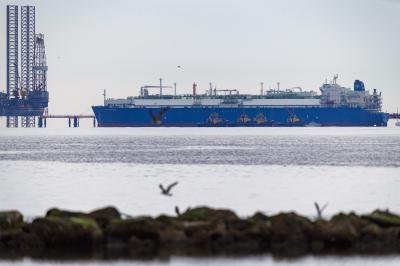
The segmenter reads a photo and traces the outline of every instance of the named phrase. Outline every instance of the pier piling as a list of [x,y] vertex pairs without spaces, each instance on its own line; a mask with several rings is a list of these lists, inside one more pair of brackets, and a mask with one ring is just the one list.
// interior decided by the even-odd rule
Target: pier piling
[[78,117],[74,117],[73,120],[73,122],[74,128],[79,127],[79,121]]

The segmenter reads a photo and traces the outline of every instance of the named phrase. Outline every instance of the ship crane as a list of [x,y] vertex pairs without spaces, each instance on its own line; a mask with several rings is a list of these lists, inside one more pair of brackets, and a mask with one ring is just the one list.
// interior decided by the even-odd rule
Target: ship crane
[[160,98],[162,93],[162,88],[174,88],[171,86],[160,86],[150,85],[146,85],[141,87],[140,88],[140,94],[142,97],[147,96],[145,92],[148,89],[160,89],[161,95],[160,93]]

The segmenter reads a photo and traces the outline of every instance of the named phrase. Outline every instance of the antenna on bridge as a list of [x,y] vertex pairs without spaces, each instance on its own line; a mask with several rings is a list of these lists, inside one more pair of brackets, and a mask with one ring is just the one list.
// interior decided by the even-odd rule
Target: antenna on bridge
[[176,98],[176,88],[177,84],[178,83],[174,82],[174,95]]
[[263,95],[264,87],[264,82],[261,82],[260,85],[261,85],[261,89],[260,91],[261,97]]
[[334,74],[333,80],[333,84],[337,84],[338,74],[336,74],[335,76]]
[[160,92],[159,96],[161,99],[162,95],[162,78],[159,79],[160,83]]
[[106,96],[106,91],[104,88],[103,92],[102,96],[103,95],[104,104],[105,106]]

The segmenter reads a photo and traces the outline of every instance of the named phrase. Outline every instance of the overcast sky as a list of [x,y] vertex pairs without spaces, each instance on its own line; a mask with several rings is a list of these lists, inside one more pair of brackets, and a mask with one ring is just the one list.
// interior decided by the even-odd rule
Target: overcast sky
[[107,89],[107,96],[116,98],[137,95],[140,86],[156,84],[161,76],[167,85],[177,81],[178,93],[189,93],[193,82],[197,83],[200,91],[207,89],[209,81],[221,88],[236,88],[248,93],[259,93],[260,81],[264,82],[266,88],[275,88],[278,80],[283,88],[300,86],[306,89],[318,90],[325,78],[331,79],[334,74],[339,74],[338,83],[352,88],[354,79],[362,79],[368,89],[377,88],[383,92],[384,110],[395,112],[400,105],[400,1],[394,0],[211,0],[66,0],[8,1],[2,0],[0,5],[1,39],[0,89],[5,92],[6,80],[6,4],[36,5],[36,32],[44,33],[48,66],[48,89],[50,93],[50,113],[91,113],[90,105],[102,104],[102,90]]

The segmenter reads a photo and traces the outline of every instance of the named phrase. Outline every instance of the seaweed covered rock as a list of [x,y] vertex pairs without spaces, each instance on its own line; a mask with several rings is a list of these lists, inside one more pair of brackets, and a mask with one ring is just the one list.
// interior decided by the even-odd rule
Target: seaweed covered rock
[[155,219],[160,223],[159,231],[160,237],[160,243],[166,244],[170,244],[172,243],[177,244],[181,244],[186,242],[187,241],[187,237],[184,231],[184,224],[180,221],[177,218],[164,215],[159,216]]
[[51,208],[53,209],[48,210],[46,214],[46,217],[58,217],[63,218],[80,217],[91,217],[87,214],[82,212],[65,210],[60,209],[56,208]]
[[214,219],[206,221],[184,221],[184,227],[186,236],[187,236],[189,245],[201,246],[207,250],[218,251],[223,250],[237,253],[241,253],[251,251],[259,251],[269,245],[270,232],[268,224],[264,221],[257,221],[257,222],[246,219],[231,218],[229,219]]
[[397,226],[398,228],[400,225],[400,216],[390,212],[388,210],[384,211],[379,210],[375,210],[370,214],[361,216],[364,218],[380,226],[387,227]]
[[4,211],[0,212],[0,250],[11,250],[16,251],[27,250],[31,246],[35,246],[39,247],[41,245],[37,241],[33,240],[32,236],[26,232],[27,225],[23,221],[23,217],[21,213],[17,211],[11,210],[13,211]]
[[143,240],[147,239],[153,241],[158,241],[160,237],[159,233],[161,228],[161,223],[153,218],[145,216],[141,216],[143,217],[132,218],[124,220],[112,220],[106,229],[107,237],[116,238],[128,242],[130,238],[134,236],[138,239]]
[[346,213],[339,213],[331,218],[329,221],[319,220],[314,223],[314,227],[312,239],[315,241],[320,241],[325,248],[336,250],[356,249],[363,250],[368,249],[375,243],[380,243],[382,240],[382,234],[383,232],[381,228],[354,213],[344,214]]
[[191,245],[210,245],[219,239],[223,238],[226,232],[224,223],[219,221],[213,221],[215,222],[207,221],[190,221],[188,222],[184,222],[184,232],[188,239],[188,243]]
[[24,251],[29,253],[34,251],[43,249],[44,245],[43,241],[36,235],[29,232],[29,226],[26,224],[21,224],[18,227],[6,230],[0,231],[0,250],[12,250],[18,252]]
[[[190,245],[199,245],[206,246],[210,249],[220,248],[222,246],[229,247],[227,246],[232,246],[235,240],[239,241],[240,235],[234,227],[233,222],[241,223],[239,217],[232,211],[224,209],[214,209],[207,207],[200,207],[196,208],[190,209],[178,216],[178,220],[183,222],[184,226],[184,231]],[[230,222],[231,224],[230,228],[227,227]]]
[[53,217],[68,218],[77,217],[93,219],[97,222],[100,227],[104,228],[114,219],[121,219],[121,215],[119,211],[114,207],[110,206],[102,208],[98,209],[97,209],[89,213],[84,213],[84,212],[64,210],[56,208],[51,209],[46,213],[46,217]]
[[90,218],[81,216],[73,217],[59,217],[50,215],[49,217],[35,219],[32,223],[31,227],[31,231],[44,241],[47,247],[92,247],[102,241],[103,234],[96,221]]
[[214,209],[207,207],[196,207],[198,208],[189,209],[180,215],[178,216],[179,220],[186,221],[204,221],[221,220],[225,220],[238,219],[238,216],[233,212],[229,210],[223,209]]
[[0,214],[0,230],[4,230],[12,228],[17,227],[23,222],[23,216],[19,211],[13,210],[9,210],[11,211],[1,211]]
[[330,242],[336,244],[337,246],[341,246],[350,245],[360,238],[361,232],[364,227],[368,226],[368,221],[364,220],[359,216],[353,213],[346,214],[340,213],[331,218],[326,228],[328,232],[326,232]]
[[256,221],[268,221],[269,217],[263,213],[261,212],[256,212],[255,214],[250,217],[249,216],[249,220]]
[[308,243],[310,238],[312,234],[313,226],[312,222],[308,219],[304,217],[298,215],[295,213],[292,212],[288,213],[281,213],[277,215],[273,216],[269,218],[271,232],[271,246],[274,250],[281,251],[289,251],[300,252],[305,251],[308,247]]
[[225,229],[226,231],[225,242],[229,244],[232,248],[238,252],[261,251],[265,249],[270,246],[271,234],[272,233],[271,226],[269,222],[263,219],[238,219],[236,220],[229,220],[225,221]]
[[121,215],[120,213],[115,207],[109,206],[110,207],[106,207],[99,209],[95,210],[89,213],[89,216],[96,220],[100,227],[105,228],[112,220],[117,219],[121,219]]
[[163,215],[158,217],[155,219],[145,216],[121,220],[115,219],[110,222],[106,229],[107,241],[108,246],[112,248],[125,248],[127,247],[135,249],[139,252],[150,251],[161,245],[167,245],[171,246],[182,245],[186,243],[187,239],[182,222],[178,221],[176,218]]

